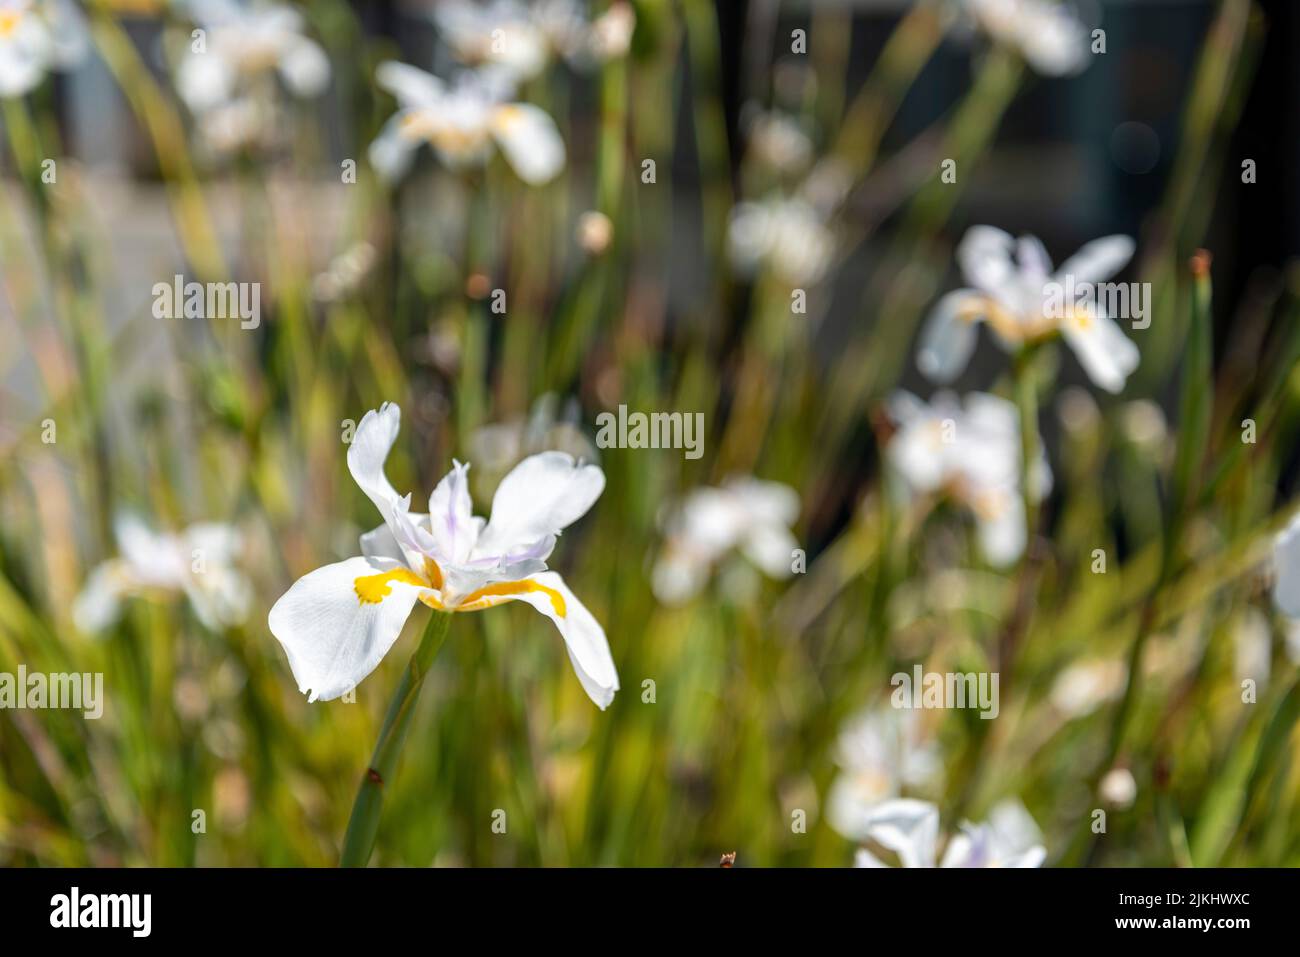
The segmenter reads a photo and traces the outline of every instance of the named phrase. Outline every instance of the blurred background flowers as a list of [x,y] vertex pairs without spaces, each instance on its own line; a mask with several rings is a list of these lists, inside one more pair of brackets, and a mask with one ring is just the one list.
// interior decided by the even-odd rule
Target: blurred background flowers
[[[399,401],[404,427],[386,467],[395,487],[429,489],[461,458],[479,515],[513,464],[548,448],[600,463],[607,487],[554,560],[608,635],[623,688],[603,713],[588,701],[549,622],[521,607],[458,617],[431,672],[381,824],[374,863],[414,865],[712,865],[733,850],[739,865],[1294,865],[1300,862],[1298,532],[1293,526],[1300,402],[1300,155],[1300,14],[1288,0],[825,0],[562,0],[466,2],[0,1],[0,672],[103,672],[104,715],[0,707],[0,865],[332,865],[359,778],[422,615],[353,696],[308,705],[267,627],[268,608],[304,572],[354,554],[374,512],[346,473],[345,447],[365,410]],[[619,409],[704,415],[703,456],[676,449],[597,447],[596,416]],[[997,673],[1000,711],[897,709],[891,675],[924,671]],[[1042,323],[1034,296],[1061,274],[1150,285],[1146,317],[1081,310]],[[259,283],[260,320],[157,316],[154,285]]]

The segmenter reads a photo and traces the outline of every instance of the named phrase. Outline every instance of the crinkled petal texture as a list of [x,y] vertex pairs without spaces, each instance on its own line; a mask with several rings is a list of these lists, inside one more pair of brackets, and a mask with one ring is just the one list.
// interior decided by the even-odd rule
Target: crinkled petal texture
[[490,519],[480,535],[473,551],[475,558],[502,556],[527,549],[556,535],[587,512],[603,491],[606,479],[600,468],[590,464],[579,464],[568,452],[548,451],[529,457],[518,464],[500,483],[494,497]]
[[317,569],[298,580],[271,610],[268,621],[271,632],[284,647],[300,691],[309,694],[309,701],[334,699],[349,691],[374,670],[402,632],[403,627],[423,589],[390,574],[403,568],[401,563],[387,559],[358,557]]
[[1280,610],[1289,617],[1300,618],[1300,516],[1297,516],[1277,538],[1274,550],[1274,559],[1276,574],[1276,582],[1274,588],[1274,599]]
[[508,596],[502,600],[520,600],[530,605],[554,622],[564,640],[575,671],[584,689],[595,704],[603,710],[610,704],[619,687],[617,672],[604,630],[589,611],[576,597],[556,572],[542,572],[527,580],[542,587],[538,590],[531,590]]

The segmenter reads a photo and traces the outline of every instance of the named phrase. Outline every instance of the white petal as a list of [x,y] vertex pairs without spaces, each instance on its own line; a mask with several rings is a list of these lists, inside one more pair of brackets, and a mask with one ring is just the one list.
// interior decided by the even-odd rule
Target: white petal
[[303,97],[315,96],[323,92],[328,84],[330,73],[330,64],[322,48],[313,41],[303,38],[296,38],[282,55],[279,65],[280,72],[289,88],[296,96]]
[[474,550],[476,556],[488,556],[504,554],[526,547],[559,532],[586,513],[603,491],[606,479],[599,467],[590,464],[579,465],[569,453],[550,451],[531,456],[518,464],[501,482],[495,494],[490,519]]
[[998,228],[987,226],[974,226],[969,229],[957,247],[956,256],[966,280],[978,289],[990,295],[996,296],[1017,277],[1018,271],[1013,256],[1017,241],[1010,234]]
[[111,560],[98,566],[92,573],[75,600],[72,610],[73,621],[79,630],[90,633],[104,630],[116,621],[120,612],[121,599],[126,592],[121,560]]
[[520,178],[533,185],[539,185],[553,179],[565,165],[565,147],[555,123],[546,112],[531,104],[516,103],[498,106],[492,116],[492,130],[499,145],[507,160]]
[[268,622],[271,631],[284,647],[300,691],[309,694],[309,701],[334,699],[349,691],[374,670],[397,639],[422,589],[398,580],[387,581],[388,594],[375,603],[361,600],[355,582],[362,577],[379,575],[404,567],[396,561],[358,557],[317,569],[297,581],[270,611]]
[[234,70],[225,58],[213,48],[202,53],[188,52],[177,69],[176,82],[177,91],[192,112],[202,112],[213,108],[227,101],[233,92],[234,80]]
[[670,541],[661,552],[654,565],[651,577],[652,590],[657,600],[663,604],[672,606],[684,604],[700,592],[708,582],[710,564],[700,553],[688,550]]
[[1072,276],[1076,286],[1085,283],[1091,284],[1106,280],[1123,269],[1131,258],[1135,249],[1135,243],[1130,237],[1116,234],[1088,242],[1063,263],[1055,276],[1063,284],[1066,276]]
[[603,710],[611,703],[619,685],[617,672],[603,628],[572,592],[556,572],[544,572],[529,579],[556,592],[563,598],[564,615],[560,614],[551,597],[545,592],[528,592],[513,597],[530,605],[554,622],[562,635],[575,671],[583,687],[594,703]]
[[41,11],[48,28],[47,35],[51,58],[55,66],[63,68],[73,66],[82,60],[89,47],[86,20],[78,5],[70,0],[47,0]]
[[1025,58],[1036,71],[1044,75],[1058,76],[1076,73],[1085,67],[1089,52],[1086,29],[1065,7],[1043,5],[1041,3],[1024,8],[1018,18],[1016,35]]
[[1026,543],[1025,517],[1022,503],[1012,487],[982,490],[978,495],[978,504],[975,510],[981,549],[987,561],[995,567],[1004,568],[1018,560],[1023,553]]
[[400,429],[400,407],[394,403],[384,403],[379,410],[369,410],[357,426],[347,453],[347,461],[350,472],[357,484],[370,499],[391,526],[400,497],[387,478],[384,469],[385,462]]
[[976,345],[976,324],[983,318],[985,299],[971,289],[961,289],[949,293],[942,297],[931,311],[922,330],[917,357],[917,367],[927,378],[940,383],[952,382],[965,368]]
[[1092,381],[1100,387],[1112,393],[1119,393],[1124,387],[1127,377],[1137,368],[1140,358],[1138,347],[1126,336],[1115,322],[1105,315],[1095,311],[1076,310],[1061,321],[1062,334]]
[[1276,604],[1283,613],[1292,618],[1300,618],[1300,516],[1297,516],[1277,538],[1274,549],[1274,560],[1276,572],[1276,581],[1273,593]]
[[443,96],[444,86],[441,80],[431,74],[409,65],[394,61],[385,61],[376,68],[375,79],[378,86],[392,94],[403,108],[436,105]]
[[399,113],[390,119],[382,129],[378,137],[371,143],[367,154],[371,166],[385,182],[392,183],[401,178],[409,170],[421,140],[406,135],[403,130],[403,124],[407,114]]
[[431,531],[439,550],[453,562],[460,563],[467,560],[477,541],[483,520],[473,517],[467,479],[468,465],[453,461],[453,468],[439,483],[430,497],[429,510]]
[[901,864],[908,868],[926,868],[935,866],[939,818],[938,808],[926,802],[903,798],[881,803],[871,814],[867,829],[869,838],[884,847],[897,853]]
[[790,531],[781,524],[754,523],[741,541],[741,549],[747,558],[771,578],[781,580],[790,577],[794,550],[798,548],[798,542]]

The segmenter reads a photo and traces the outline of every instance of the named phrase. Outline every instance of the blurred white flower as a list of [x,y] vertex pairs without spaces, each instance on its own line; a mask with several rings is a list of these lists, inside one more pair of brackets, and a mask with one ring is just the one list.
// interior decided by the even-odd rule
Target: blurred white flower
[[36,87],[48,72],[73,67],[83,58],[87,49],[87,32],[84,18],[78,6],[71,0],[0,0],[0,97],[22,96]]
[[113,525],[120,555],[101,564],[91,574],[71,609],[76,626],[84,632],[102,631],[118,620],[123,600],[129,597],[184,593],[202,624],[214,630],[244,621],[251,598],[251,587],[234,562],[241,549],[241,535],[231,526],[214,523],[193,524],[179,534],[156,534],[134,515],[120,515]]
[[578,460],[600,464],[599,451],[578,424],[580,416],[577,401],[570,399],[561,413],[559,396],[547,392],[535,400],[526,418],[522,416],[505,422],[486,425],[472,432],[466,444],[471,457],[489,480],[497,479],[526,457],[547,450],[556,450],[568,453]]
[[202,118],[210,112],[249,96],[258,80],[271,73],[278,74],[291,93],[300,98],[318,95],[327,87],[331,69],[323,48],[304,34],[302,17],[293,7],[278,3],[247,3],[236,0],[190,0],[184,5],[203,32],[202,38],[191,39],[177,68],[176,89],[191,111]]
[[838,737],[836,761],[842,770],[833,782],[828,796],[827,817],[833,828],[845,837],[860,841],[866,837],[871,814],[881,802],[898,797],[903,787],[924,787],[937,779],[942,771],[939,747],[925,732],[919,711],[884,707],[859,713],[845,726]]
[[761,268],[771,269],[781,280],[792,286],[803,286],[817,282],[825,273],[834,253],[834,238],[822,215],[813,204],[803,199],[773,196],[760,201],[746,201],[736,204],[731,213],[728,229],[728,248],[733,265],[744,274],[751,275]]
[[1067,75],[1080,72],[1085,66],[1089,52],[1089,32],[1070,6],[1050,0],[962,0],[963,8],[981,30],[996,42],[1014,48],[1037,73],[1052,76]]
[[[868,823],[866,839],[896,854],[901,866],[909,868],[931,868],[937,866],[945,868],[1035,868],[1041,866],[1046,856],[1039,831],[1033,819],[1018,801],[1007,800],[994,807],[986,824],[963,823],[959,832],[951,837],[940,861],[937,857],[939,809],[931,803],[909,799],[896,799],[877,806]],[[855,862],[858,867],[889,867],[867,848],[859,848]]]
[[433,20],[458,61],[473,66],[488,65],[501,71],[515,83],[535,78],[552,59],[560,57],[581,68],[626,55],[635,23],[634,10],[628,2],[616,2],[594,20],[589,21],[577,0],[541,0],[527,5],[516,0],[489,0],[480,3],[469,0],[444,0],[432,8]]
[[386,60],[375,72],[378,85],[394,95],[400,107],[368,149],[371,164],[386,181],[395,181],[407,172],[418,146],[428,142],[445,164],[456,169],[486,163],[496,146],[520,178],[534,186],[550,181],[563,169],[566,157],[564,143],[552,118],[536,105],[507,101],[510,87],[488,73],[462,72],[450,86],[433,75],[406,64]]
[[1053,272],[1052,263],[1039,239],[1028,235],[1017,238],[992,226],[972,226],[958,246],[957,257],[965,279],[973,286],[948,293],[934,306],[923,329],[917,363],[923,374],[935,381],[950,382],[965,369],[975,346],[977,324],[986,321],[1002,346],[1012,352],[1024,345],[1060,334],[1094,383],[1109,392],[1118,393],[1140,361],[1137,347],[1095,300],[1067,305],[1063,318],[1054,317],[1048,307],[1048,288],[1054,283],[1071,289],[1102,282],[1123,268],[1134,252],[1133,240],[1116,234],[1088,243]]
[[1275,602],[1280,610],[1290,618],[1300,618],[1300,515],[1297,515],[1276,539],[1274,549],[1274,562],[1276,578],[1273,593]]
[[703,590],[716,564],[731,550],[738,549],[769,578],[784,579],[791,574],[792,552],[799,546],[790,529],[800,513],[800,500],[795,490],[786,485],[746,478],[728,480],[722,487],[700,487],[689,492],[679,507],[670,510],[664,523],[665,541],[652,571],[652,589],[660,602],[671,605],[682,604]]
[[505,477],[495,493],[490,522],[473,516],[467,481],[468,465],[457,462],[430,495],[428,515],[409,512],[411,496],[399,497],[384,473],[384,464],[400,428],[400,409],[388,403],[368,412],[357,427],[347,457],[350,474],[384,517],[384,524],[360,537],[361,556],[317,569],[297,581],[269,612],[269,629],[285,648],[298,687],[312,701],[339,698],[372,672],[397,639],[417,601],[447,613],[477,611],[510,601],[523,601],[550,619],[560,632],[583,689],[602,710],[611,702],[620,685],[605,633],[593,616],[546,563],[561,531],[585,514],[603,491],[605,479],[599,467],[577,463],[569,454],[551,451],[527,458]]
[[[981,547],[989,563],[1006,567],[1020,557],[1027,541],[1021,497],[1021,444],[1018,414],[1013,404],[996,396],[978,392],[967,395],[964,407],[952,393],[940,392],[927,404],[908,392],[898,391],[890,398],[889,413],[897,428],[884,453],[914,494],[946,493],[969,509],[975,517]],[[1030,469],[1030,494],[1038,502],[1050,491],[1052,475],[1044,454]]]

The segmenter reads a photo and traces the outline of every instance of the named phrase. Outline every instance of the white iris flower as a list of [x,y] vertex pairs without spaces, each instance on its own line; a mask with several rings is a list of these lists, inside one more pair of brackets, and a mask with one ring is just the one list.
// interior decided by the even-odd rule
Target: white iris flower
[[305,35],[302,16],[290,6],[276,3],[249,4],[232,0],[190,0],[186,7],[204,32],[201,51],[191,45],[177,69],[177,91],[193,112],[199,115],[239,102],[259,79],[269,74],[278,74],[292,94],[301,98],[321,94],[329,81],[330,66],[322,47]]
[[1055,270],[1040,240],[1028,235],[1017,238],[989,225],[970,228],[957,248],[957,258],[968,287],[944,295],[933,309],[923,329],[917,363],[923,374],[937,382],[950,382],[964,370],[975,347],[977,324],[984,322],[994,331],[997,341],[1010,351],[1060,334],[1094,383],[1109,392],[1118,393],[1139,363],[1138,348],[1096,302],[1096,297],[1066,304],[1058,317],[1050,307],[1052,289],[1093,287],[1122,269],[1134,252],[1134,241],[1119,234],[1089,242]]
[[536,105],[508,101],[510,86],[499,77],[486,73],[465,72],[450,86],[433,75],[406,64],[386,60],[376,70],[376,82],[398,100],[399,109],[369,148],[370,163],[390,183],[405,174],[420,144],[428,143],[444,163],[455,169],[484,164],[497,147],[520,178],[534,186],[551,181],[565,165],[566,155],[563,141],[552,118]]
[[400,407],[389,402],[367,413],[358,426],[346,457],[351,475],[384,517],[384,524],[360,537],[362,556],[317,569],[298,580],[270,611],[269,628],[285,649],[298,686],[312,701],[339,698],[372,672],[394,643],[417,601],[445,612],[479,611],[509,601],[522,601],[555,622],[582,686],[600,709],[608,706],[620,685],[604,630],[546,562],[561,531],[585,514],[603,491],[605,479],[599,467],[580,464],[563,452],[546,452],[526,458],[503,479],[496,492],[490,522],[473,516],[467,481],[468,465],[457,463],[432,492],[428,515],[409,512],[411,495],[399,496],[385,476],[384,464],[400,428]]

